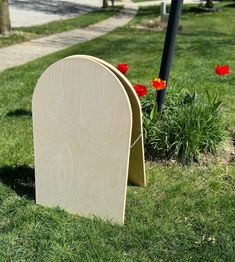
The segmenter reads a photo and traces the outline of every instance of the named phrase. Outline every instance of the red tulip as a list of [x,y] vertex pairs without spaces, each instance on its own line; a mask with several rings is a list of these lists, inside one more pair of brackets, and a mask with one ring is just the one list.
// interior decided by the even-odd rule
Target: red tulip
[[153,87],[157,90],[161,90],[166,88],[166,81],[164,80],[159,79],[161,78],[155,78],[152,82]]
[[220,75],[224,75],[232,73],[231,72],[231,70],[229,66],[227,65],[220,65],[222,66],[216,65],[215,70],[216,74]]
[[147,88],[144,86],[140,84],[136,84],[134,87],[134,88],[136,92],[139,97],[145,96],[147,93]]
[[117,68],[122,74],[126,74],[128,70],[128,64],[118,64]]

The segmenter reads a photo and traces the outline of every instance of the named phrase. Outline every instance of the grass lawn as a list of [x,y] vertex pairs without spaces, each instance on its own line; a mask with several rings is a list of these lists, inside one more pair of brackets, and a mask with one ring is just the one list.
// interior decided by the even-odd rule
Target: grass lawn
[[[159,10],[158,7],[141,9],[137,17],[130,23],[130,27],[120,28],[107,35],[83,44],[65,50],[13,69],[7,70],[0,74],[0,212],[0,261],[142,261],[235,261],[235,167],[234,162],[223,164],[183,167],[175,163],[167,165],[159,164],[147,164],[147,188],[128,186],[125,227],[115,225],[96,219],[91,220],[71,215],[59,209],[47,209],[34,204],[34,180],[31,105],[32,94],[37,80],[43,71],[52,63],[68,55],[79,54],[95,55],[113,64],[129,62],[128,77],[133,84],[140,83],[148,85],[153,75],[158,74],[165,33],[132,28],[137,24],[144,20],[153,18]],[[218,90],[225,106],[224,118],[230,129],[235,130],[235,106],[234,73],[222,81],[214,73],[214,65],[225,63],[235,69],[235,43],[234,38],[235,26],[234,22],[235,8],[227,6],[221,12],[198,14],[190,13],[186,7],[182,16],[182,31],[178,36],[173,66],[169,86],[176,89],[186,88],[192,91],[197,90],[200,96],[205,96],[205,89],[214,94]]]
[[60,20],[37,26],[13,28],[10,36],[6,37],[0,37],[0,48],[3,47],[22,42],[41,37],[52,34],[84,27],[99,22],[108,18],[116,14],[120,11],[121,7],[119,6],[117,7],[110,7],[107,9],[102,9],[91,12],[77,17]]
[[132,0],[132,2],[143,2],[154,1],[156,0]]

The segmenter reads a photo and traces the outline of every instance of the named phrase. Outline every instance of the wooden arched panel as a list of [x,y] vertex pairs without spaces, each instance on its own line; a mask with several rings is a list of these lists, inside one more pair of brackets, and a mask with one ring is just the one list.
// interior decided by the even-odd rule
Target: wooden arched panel
[[93,215],[119,223],[124,222],[129,156],[131,141],[132,119],[131,105],[122,84],[112,71],[100,63],[77,56],[61,60],[53,64],[43,73],[38,82],[33,97],[33,106],[32,104],[35,160],[36,192],[36,203],[51,207],[58,206],[72,213],[86,216]]
[[130,101],[132,110],[133,120],[132,137],[131,142],[132,148],[131,146],[129,167],[128,180],[132,183],[136,185],[142,186],[146,186],[145,168],[144,151],[143,127],[142,118],[142,113],[140,101],[132,85],[126,77],[118,70],[113,66],[103,60],[96,57],[85,55],[75,55],[71,57],[81,57],[95,61],[100,63],[104,65],[108,68],[118,77],[126,91]]

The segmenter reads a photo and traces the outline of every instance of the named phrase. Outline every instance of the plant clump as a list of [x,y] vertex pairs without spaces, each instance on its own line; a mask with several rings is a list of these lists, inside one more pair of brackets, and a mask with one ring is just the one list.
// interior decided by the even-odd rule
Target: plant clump
[[155,97],[154,93],[150,94],[142,100],[144,130],[146,157],[152,160],[168,160],[172,159],[177,160],[183,163],[188,163],[199,160],[202,153],[215,153],[219,144],[226,138],[226,129],[223,121],[222,110],[222,102],[218,100],[218,94],[212,99],[208,92],[207,96],[207,100],[199,99],[195,91],[191,94],[184,90],[178,92],[170,88],[168,94],[163,113],[156,112]]
[[[218,93],[212,98],[208,91],[203,98],[199,99],[196,92],[190,93],[185,90],[176,91],[176,88],[170,88],[163,112],[157,112],[156,97],[156,93],[167,87],[167,81],[158,77],[154,77],[151,82],[151,90],[141,84],[134,85],[133,88],[140,99],[143,111],[143,129],[145,141],[145,149],[147,158],[151,160],[171,160],[173,159],[186,164],[195,161],[199,161],[201,154],[216,153],[217,149],[221,142],[225,140],[227,134],[223,118],[222,101],[218,101]],[[215,65],[215,73],[220,76],[220,80],[225,79],[224,77],[232,72],[230,66],[224,64],[220,65]],[[129,69],[128,64],[118,64],[117,68],[122,74],[126,74]]]

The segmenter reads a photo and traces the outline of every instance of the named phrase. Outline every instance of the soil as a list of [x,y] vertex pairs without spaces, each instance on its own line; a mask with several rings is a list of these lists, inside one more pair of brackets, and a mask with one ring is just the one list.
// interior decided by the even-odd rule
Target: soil
[[[167,27],[167,21],[163,22],[161,22],[161,20],[160,16],[155,19],[153,20],[147,20],[142,23],[138,25],[134,26],[134,28],[138,29],[142,29],[161,32],[164,31],[166,31]],[[182,31],[182,25],[179,25],[178,31]]]
[[235,162],[235,132],[234,135],[225,141],[218,150],[217,153],[213,154],[202,154],[198,163],[199,165],[203,165],[220,164],[227,164]]
[[146,29],[156,31],[165,31],[167,27],[167,22],[162,23],[160,20],[160,17],[155,18],[157,19],[151,20],[147,20],[140,24],[134,27],[137,29]]

